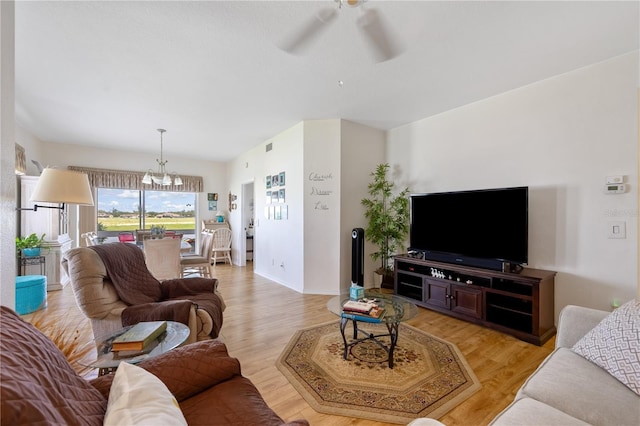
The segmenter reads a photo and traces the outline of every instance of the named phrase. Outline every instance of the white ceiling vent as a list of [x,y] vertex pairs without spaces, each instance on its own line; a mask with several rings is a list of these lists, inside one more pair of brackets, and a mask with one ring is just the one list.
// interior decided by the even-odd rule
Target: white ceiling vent
[[270,152],[273,148],[272,143],[268,143],[266,146],[266,152]]

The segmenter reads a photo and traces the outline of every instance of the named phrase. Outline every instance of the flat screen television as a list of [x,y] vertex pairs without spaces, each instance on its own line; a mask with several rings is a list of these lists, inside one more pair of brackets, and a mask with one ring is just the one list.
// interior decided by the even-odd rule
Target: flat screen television
[[504,188],[421,194],[411,194],[410,199],[410,249],[426,259],[498,270],[504,269],[506,264],[511,269],[528,262],[528,187]]

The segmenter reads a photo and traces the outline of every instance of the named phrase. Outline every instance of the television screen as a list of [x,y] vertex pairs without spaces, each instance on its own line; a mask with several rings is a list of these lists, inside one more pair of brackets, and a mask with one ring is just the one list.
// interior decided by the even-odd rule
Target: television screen
[[528,248],[528,187],[516,187],[481,190],[423,194],[412,194],[410,200],[411,217],[410,234],[410,249],[423,252],[426,258],[457,263],[467,263],[466,258],[488,259],[520,264],[527,264]]

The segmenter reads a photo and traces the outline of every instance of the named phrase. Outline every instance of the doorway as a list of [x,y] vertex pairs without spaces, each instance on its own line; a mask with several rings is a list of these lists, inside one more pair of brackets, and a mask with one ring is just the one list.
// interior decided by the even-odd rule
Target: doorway
[[254,182],[253,181],[242,184],[242,197],[241,210],[242,224],[245,238],[241,246],[244,246],[240,258],[241,262],[241,266],[246,266],[250,265],[253,269],[254,259],[256,254],[254,250],[255,244],[254,240],[255,236],[254,229],[255,220],[254,197]]

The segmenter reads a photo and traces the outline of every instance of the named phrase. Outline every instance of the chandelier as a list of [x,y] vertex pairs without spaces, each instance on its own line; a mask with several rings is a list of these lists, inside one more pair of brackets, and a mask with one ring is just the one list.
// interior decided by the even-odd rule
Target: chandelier
[[163,133],[167,131],[164,129],[157,129],[160,134],[161,149],[160,154],[160,160],[156,159],[158,166],[158,178],[154,175],[151,169],[147,171],[142,180],[143,184],[150,184],[154,183],[158,185],[167,186],[172,185],[179,186],[183,184],[182,180],[174,171],[173,175],[174,175],[173,183],[171,178],[167,172],[166,173],[165,167],[168,161],[163,159]]

